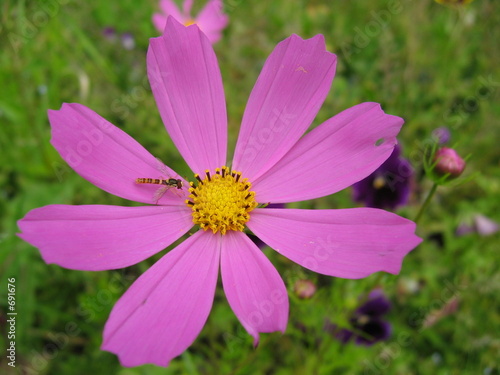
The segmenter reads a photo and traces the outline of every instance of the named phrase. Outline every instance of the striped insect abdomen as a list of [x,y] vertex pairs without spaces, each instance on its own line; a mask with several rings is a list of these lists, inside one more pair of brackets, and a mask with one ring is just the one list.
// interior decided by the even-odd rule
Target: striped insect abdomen
[[136,183],[141,184],[150,184],[165,185],[169,185],[168,181],[163,179],[142,178],[137,178],[136,181]]

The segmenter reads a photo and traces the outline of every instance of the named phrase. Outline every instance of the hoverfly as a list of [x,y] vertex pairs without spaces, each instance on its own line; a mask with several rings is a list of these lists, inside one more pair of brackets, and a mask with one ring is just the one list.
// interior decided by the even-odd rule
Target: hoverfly
[[151,178],[136,178],[135,182],[138,184],[150,184],[161,185],[155,192],[153,196],[153,200],[156,205],[164,194],[171,188],[175,188],[182,191],[183,184],[182,180],[170,177],[168,169],[158,158],[159,163],[157,167],[160,172],[168,178],[159,178],[155,179]]

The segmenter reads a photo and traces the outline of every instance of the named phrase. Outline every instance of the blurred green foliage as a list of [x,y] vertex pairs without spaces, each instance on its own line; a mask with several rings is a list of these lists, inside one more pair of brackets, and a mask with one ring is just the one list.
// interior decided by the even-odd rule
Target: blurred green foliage
[[[419,224],[418,233],[425,241],[406,257],[400,276],[383,274],[356,281],[320,276],[301,268],[269,249],[265,250],[282,275],[290,291],[290,317],[286,334],[263,334],[259,348],[253,350],[250,337],[239,324],[219,287],[209,321],[195,343],[166,369],[149,365],[130,369],[121,368],[115,355],[99,350],[104,325],[112,306],[129,285],[165,252],[125,270],[92,273],[67,270],[43,262],[38,251],[16,237],[17,221],[33,208],[51,204],[132,204],[97,189],[70,169],[51,146],[47,109],[58,109],[62,102],[78,102],[86,105],[134,137],[153,154],[187,177],[188,169],[166,135],[146,79],[145,58],[149,38],[157,36],[150,19],[158,4],[152,0],[108,2],[72,0],[20,1],[1,0],[0,5],[0,152],[0,239],[1,373],[31,374],[465,374],[499,374],[498,357],[500,342],[495,332],[500,325],[499,303],[500,275],[497,268],[499,236],[455,235],[456,227],[479,213],[500,222],[499,118],[500,66],[500,12],[497,0],[478,0],[465,7],[446,7],[429,0],[322,1],[224,1],[231,21],[216,49],[224,81],[228,109],[231,153],[249,93],[267,56],[278,42],[293,33],[306,38],[322,32],[329,50],[338,54],[337,74],[331,91],[313,126],[344,109],[364,101],[380,102],[386,112],[404,117],[406,121],[399,138],[405,154],[417,170],[411,203],[397,213],[413,219],[431,184],[422,174],[423,152],[434,128],[447,125],[458,152],[470,156],[465,174],[477,173],[475,178],[460,186],[440,187],[428,211]],[[326,319],[344,326],[360,295],[381,285],[395,305],[389,317],[394,330],[391,340],[371,347],[343,346],[322,329]],[[17,304],[16,370],[7,367],[5,332],[7,280],[15,276]],[[348,190],[332,196],[292,206],[306,208],[353,207]],[[307,277],[318,285],[318,292],[311,300],[300,300],[292,294],[293,281]],[[440,311],[454,299],[458,300],[458,309],[426,328],[424,321],[432,312]],[[136,46],[128,51],[120,42],[121,33],[132,33]],[[105,27],[114,27],[118,37],[113,42],[102,36]]]

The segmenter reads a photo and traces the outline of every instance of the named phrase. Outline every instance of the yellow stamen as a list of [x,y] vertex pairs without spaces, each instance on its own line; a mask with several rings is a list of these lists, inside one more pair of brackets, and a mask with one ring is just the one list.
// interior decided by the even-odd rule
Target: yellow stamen
[[255,199],[255,192],[251,191],[251,184],[247,178],[241,178],[241,173],[232,171],[228,167],[224,166],[221,168],[217,168],[212,175],[207,169],[204,180],[198,175],[194,176],[199,182],[196,186],[191,181],[189,190],[190,194],[186,203],[192,210],[193,222],[205,230],[211,229],[214,234],[218,232],[224,235],[228,230],[243,231],[245,224],[250,218],[249,214],[258,204]]
[[188,19],[188,20],[184,22],[184,26],[186,26],[186,27],[191,25],[194,24],[195,24],[195,20],[191,19]]
[[370,320],[370,317],[366,315],[359,315],[361,316],[357,317],[357,322],[361,325],[367,324]]
[[379,176],[375,178],[373,182],[373,187],[378,190],[379,189],[383,188],[386,184],[384,177],[380,176]]

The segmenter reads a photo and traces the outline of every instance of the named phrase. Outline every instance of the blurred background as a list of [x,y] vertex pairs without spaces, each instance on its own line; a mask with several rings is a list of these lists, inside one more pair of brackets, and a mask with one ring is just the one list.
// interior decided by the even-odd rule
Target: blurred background
[[[121,367],[115,355],[100,350],[103,327],[113,305],[133,281],[166,252],[126,269],[100,272],[73,271],[43,263],[39,251],[16,237],[18,221],[31,209],[50,204],[95,204],[136,205],[99,190],[72,171],[51,145],[47,109],[59,109],[64,101],[84,104],[128,133],[182,176],[191,174],[165,132],[146,78],[145,58],[149,38],[158,36],[150,17],[159,10],[158,2],[125,0],[112,2],[69,0],[25,1],[0,0],[0,285],[1,373],[10,374],[490,374],[499,374],[500,274],[498,270],[500,170],[500,104],[500,14],[498,0],[478,0],[466,5],[447,6],[431,0],[316,1],[224,1],[224,10],[230,21],[215,49],[223,76],[229,120],[229,147],[232,152],[248,96],[269,53],[279,41],[294,33],[306,38],[324,33],[328,50],[338,54],[337,73],[331,91],[312,126],[359,102],[379,101],[386,112],[403,117],[406,122],[400,134],[401,155],[412,164],[409,201],[389,209],[414,220],[433,183],[424,173],[424,149],[436,140],[436,127],[449,132],[446,144],[468,160],[465,172],[452,185],[440,186],[417,228],[424,242],[405,258],[400,275],[378,274],[357,281],[317,275],[289,261],[269,248],[263,248],[286,282],[290,297],[290,317],[286,333],[262,334],[260,346],[253,350],[252,341],[231,311],[220,286],[206,326],[192,346],[166,369],[148,365],[127,369]],[[7,278],[16,278],[16,369],[7,366]],[[288,205],[303,208],[344,208],[364,205],[353,200],[352,188],[318,200]],[[391,305],[379,314],[360,309],[374,289]],[[346,339],[345,331],[368,340]],[[199,0],[194,2],[194,15],[205,3]],[[371,332],[365,323],[374,323]]]

